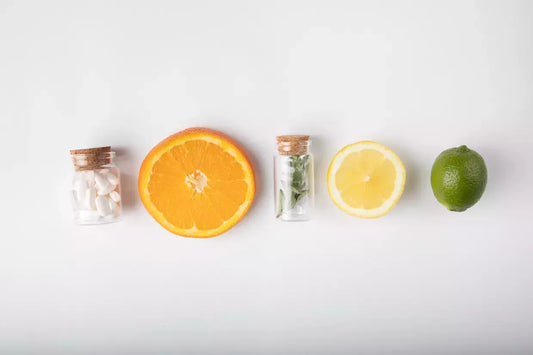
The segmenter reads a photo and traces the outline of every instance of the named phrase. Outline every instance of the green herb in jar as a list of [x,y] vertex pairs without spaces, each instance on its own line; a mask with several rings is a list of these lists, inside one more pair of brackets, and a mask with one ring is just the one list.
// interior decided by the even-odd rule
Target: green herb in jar
[[284,221],[304,221],[310,219],[310,214],[313,203],[313,155],[309,152],[310,142],[309,135],[284,135],[286,136],[276,136],[278,153],[274,160],[274,171],[275,179],[274,184],[276,213],[276,217]]
[[278,216],[284,212],[284,209],[291,209],[295,208],[298,202],[302,200],[305,196],[309,194],[310,189],[309,182],[310,165],[309,162],[309,155],[294,155],[288,157],[289,169],[290,173],[286,181],[282,181],[279,192],[278,211]]

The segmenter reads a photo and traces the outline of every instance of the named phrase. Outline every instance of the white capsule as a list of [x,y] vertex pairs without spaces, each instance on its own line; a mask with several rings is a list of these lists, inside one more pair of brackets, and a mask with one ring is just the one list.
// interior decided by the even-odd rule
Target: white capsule
[[111,209],[109,204],[109,200],[107,197],[103,196],[97,196],[95,200],[96,208],[100,216],[106,216],[111,214]]
[[113,192],[114,187],[110,183],[106,188],[98,190],[97,191],[99,196],[104,196],[108,195],[112,190]]
[[94,171],[90,170],[86,170],[84,171],[83,172],[83,178],[88,188],[89,187],[93,187],[95,182],[94,183],[95,175]]
[[94,173],[91,171],[80,171],[76,173],[73,183],[73,187],[76,189],[83,188],[89,188],[93,186],[94,186]]
[[106,174],[107,180],[114,186],[118,185],[119,184],[119,180],[118,176],[116,176],[112,173],[110,172]]
[[78,205],[80,210],[83,209],[90,209],[90,203],[89,205],[90,197],[90,189],[84,186],[80,186],[76,191],[76,196]]
[[98,195],[106,195],[110,193],[114,188],[114,187],[108,180],[105,175],[100,175],[102,174],[99,173],[95,174],[95,182]]
[[120,194],[116,191],[111,191],[113,192],[110,192],[109,196],[113,201],[118,203],[119,201],[120,203],[121,198]]
[[117,210],[117,206],[116,202],[115,202],[111,199],[110,198],[108,199],[110,210],[111,210],[111,214],[115,214],[116,210]]
[[96,197],[96,192],[94,186],[93,188],[89,188],[85,189],[85,193],[83,203],[82,201],[83,208],[82,206],[83,209],[94,210],[96,209],[95,201]]
[[76,195],[78,201],[82,199],[86,186],[85,178],[84,177],[82,173],[83,172],[78,172],[73,176],[72,187],[73,191],[75,191]]
[[97,189],[100,189],[108,185],[109,183],[105,176],[99,173],[96,173],[95,176],[95,181]]
[[73,178],[72,183],[73,188],[75,189],[79,187],[83,182],[84,178],[83,177],[80,173],[76,173]]
[[86,197],[86,192],[88,189],[87,187],[82,184],[76,184],[74,185],[74,189],[73,191],[76,196],[76,201],[79,207],[82,208]]

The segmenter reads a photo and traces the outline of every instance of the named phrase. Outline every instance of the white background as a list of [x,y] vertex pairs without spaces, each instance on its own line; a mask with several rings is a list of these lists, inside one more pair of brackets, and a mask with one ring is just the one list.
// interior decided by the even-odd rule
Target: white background
[[[2,188],[0,266],[0,354],[533,354],[533,207],[533,142],[533,1],[344,1],[143,1],[45,1],[25,2],[0,0],[0,181]],[[243,221],[221,237],[205,240],[179,238],[163,230],[145,211],[135,191],[139,164],[149,149],[164,137],[189,126],[206,126],[227,132],[245,146],[252,158],[259,186],[253,207]],[[405,193],[392,213],[378,220],[362,220],[343,214],[328,197],[325,180],[328,163],[341,146],[363,139],[377,140],[396,151],[408,169]],[[73,225],[67,193],[71,164],[68,149],[112,144],[118,154],[117,163],[122,171],[125,208],[121,223],[81,228]],[[272,158],[276,134],[311,133],[316,161],[316,217],[308,223],[281,223],[273,217]],[[434,158],[443,150],[464,143],[484,156],[490,173],[487,189],[480,202],[465,213],[450,213],[434,200],[428,178]]]

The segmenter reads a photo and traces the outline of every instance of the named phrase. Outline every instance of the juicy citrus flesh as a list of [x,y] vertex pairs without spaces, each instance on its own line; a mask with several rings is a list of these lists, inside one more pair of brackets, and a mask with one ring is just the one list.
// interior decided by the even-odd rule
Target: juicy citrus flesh
[[364,218],[374,218],[382,216],[392,209],[399,199],[403,191],[405,183],[405,169],[401,161],[393,151],[378,143],[370,141],[363,141],[346,146],[337,153],[331,162],[328,172],[328,190],[333,201],[343,211],[351,215]]
[[143,162],[139,176],[139,192],[143,203],[154,219],[166,229],[178,235],[189,237],[213,237],[226,231],[237,223],[247,212],[254,198],[255,188],[253,169],[243,150],[230,138],[219,132],[204,128],[191,128],[169,137],[152,149]]

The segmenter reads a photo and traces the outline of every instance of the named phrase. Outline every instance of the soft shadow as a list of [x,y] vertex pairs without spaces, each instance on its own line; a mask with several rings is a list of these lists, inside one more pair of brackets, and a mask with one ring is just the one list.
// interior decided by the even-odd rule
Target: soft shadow
[[137,188],[137,173],[138,167],[133,158],[133,155],[130,149],[122,146],[114,146],[113,149],[116,153],[115,161],[121,173],[121,188],[122,206],[124,210],[132,209],[139,204],[139,200]]
[[[407,200],[417,199],[422,192],[421,188],[421,184],[424,179],[429,176],[429,172],[422,169],[414,160],[407,150],[397,144],[388,144],[388,142],[384,143],[397,154],[404,165],[406,172],[406,181],[402,199],[409,199]],[[431,166],[431,163],[428,163],[429,170]]]
[[513,157],[512,159],[501,154],[501,150],[492,146],[486,144],[468,148],[475,150],[482,156],[485,162],[487,169],[487,185],[483,194],[482,198],[490,196],[495,198],[497,195],[498,189],[493,189],[492,186],[499,186],[513,190],[514,190],[513,181],[513,176],[519,176],[523,173],[522,169],[520,156]]
[[122,191],[121,189],[122,205],[123,209],[132,209],[139,204],[137,185],[137,176],[131,175],[132,174],[121,173],[121,185]]
[[313,155],[314,167],[314,178],[315,200],[314,207],[315,211],[325,210],[328,205],[329,195],[327,192],[327,171],[329,164],[329,157],[326,156],[326,147],[327,137],[317,134],[311,136],[312,143],[311,146],[311,154]]

